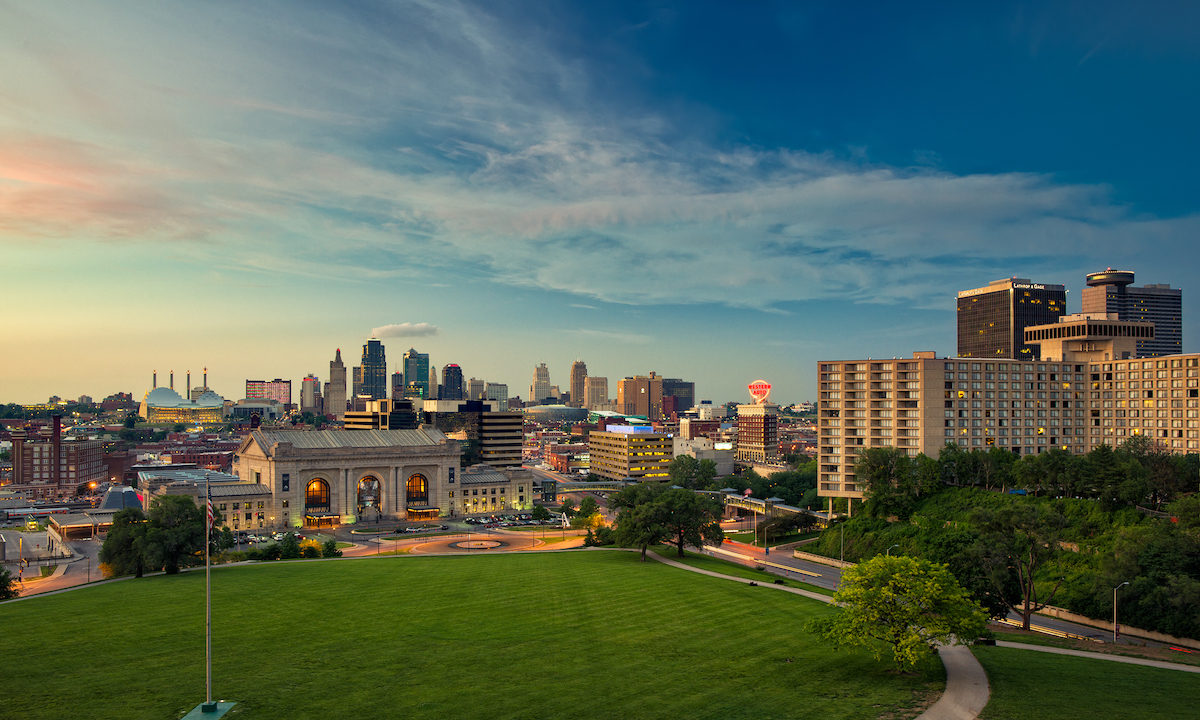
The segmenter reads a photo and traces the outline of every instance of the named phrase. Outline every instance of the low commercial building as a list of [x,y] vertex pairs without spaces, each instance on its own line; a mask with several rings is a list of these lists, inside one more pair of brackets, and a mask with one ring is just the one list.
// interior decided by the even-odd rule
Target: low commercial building
[[654,432],[649,425],[612,426],[606,431],[593,431],[589,436],[590,472],[600,477],[613,480],[664,481],[669,477],[668,469],[673,456],[672,438],[668,435]]
[[483,464],[464,469],[460,476],[460,494],[456,514],[466,515],[514,512],[524,512],[532,509],[534,476],[531,471],[514,468],[497,468]]

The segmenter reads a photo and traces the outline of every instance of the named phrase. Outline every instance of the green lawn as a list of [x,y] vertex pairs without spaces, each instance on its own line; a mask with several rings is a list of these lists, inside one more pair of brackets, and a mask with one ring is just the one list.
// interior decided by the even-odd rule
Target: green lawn
[[[580,553],[391,558],[267,564],[213,570],[214,666],[215,697],[238,700],[232,718],[406,717],[425,718],[842,718],[911,717],[916,711],[893,713],[941,694],[943,673],[935,663],[920,677],[895,675],[863,653],[834,653],[803,628],[810,617],[830,611],[823,603],[697,575],[616,550]],[[4,717],[60,718],[68,707],[92,717],[178,718],[204,697],[203,573],[117,582],[0,606],[0,657],[17,658],[0,675]]]
[[1121,663],[1007,648],[978,646],[973,649],[987,672],[992,692],[990,701],[980,716],[981,720],[1025,720],[1029,718],[1051,718],[1055,720],[1142,719],[1196,718],[1200,699],[1200,677],[1193,673],[1132,665]]
[[689,566],[733,576],[755,580],[765,584],[774,584],[776,580],[783,579],[782,586],[800,588],[829,596],[835,594],[831,590],[789,578],[785,579],[778,575],[748,567],[738,563],[688,551],[684,559],[680,560],[674,547],[658,546],[650,549],[662,557],[677,561]]
[[1200,653],[1193,654],[1174,651],[1164,647],[1150,647],[1135,645],[1116,645],[1064,638],[1011,629],[998,629],[992,628],[997,640],[1054,647],[1132,657],[1194,665],[1200,665]]

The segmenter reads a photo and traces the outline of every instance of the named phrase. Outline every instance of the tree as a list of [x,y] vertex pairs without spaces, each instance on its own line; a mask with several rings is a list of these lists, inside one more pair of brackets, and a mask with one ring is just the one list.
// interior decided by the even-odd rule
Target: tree
[[707,459],[703,459],[698,462],[695,479],[695,487],[699,489],[716,489],[711,487],[717,475],[717,465],[713,460]]
[[866,646],[878,661],[889,648],[897,670],[913,669],[924,659],[931,656],[937,644],[952,644],[980,636],[986,626],[986,615],[944,566],[908,556],[877,556],[844,571],[834,602],[842,607],[834,616],[816,623],[816,628],[837,647]]
[[296,559],[301,557],[302,553],[299,540],[294,533],[288,532],[278,544],[280,559]]
[[219,535],[217,535],[216,548],[221,551],[231,549],[235,544],[235,538],[231,530],[227,525],[221,528]]
[[708,495],[701,495],[689,490],[672,488],[664,491],[656,503],[663,505],[662,524],[665,526],[677,547],[679,557],[685,557],[684,549],[687,545],[702,546],[705,542],[719,544],[724,540],[724,534],[719,523],[723,510],[721,502],[717,499]]
[[670,463],[668,469],[668,473],[672,484],[688,488],[694,488],[698,471],[698,464],[695,458],[687,455],[681,455],[674,458]]
[[342,557],[342,550],[337,547],[336,539],[330,538],[323,543],[321,550],[321,557],[328,558]]
[[114,513],[112,524],[101,548],[99,559],[101,563],[109,567],[113,575],[121,575],[132,574],[136,577],[142,577],[147,567],[145,552],[145,537],[148,529],[146,515],[138,508],[126,508]]
[[567,516],[568,518],[573,516],[576,512],[574,502],[569,498],[565,498],[558,510],[558,512]]
[[543,522],[551,518],[551,514],[543,505],[535,505],[531,513],[532,519],[539,522]]
[[130,413],[125,418],[123,424],[124,428],[129,429],[133,429],[138,421],[138,416],[134,414]]
[[640,547],[642,562],[646,560],[647,550],[650,545],[657,545],[671,536],[664,522],[663,507],[657,502],[666,488],[658,483],[640,483],[626,487],[610,498],[610,506],[618,511],[615,539],[618,544],[624,547]]
[[603,519],[598,502],[590,495],[586,495],[580,503],[579,507],[571,521],[571,526],[576,529],[581,528],[586,528],[593,529],[598,527],[602,524]]
[[1055,511],[1028,501],[995,510],[979,510],[971,519],[981,532],[973,553],[999,596],[1008,607],[1021,615],[1023,629],[1029,630],[1030,616],[1051,602],[1062,582],[1061,577],[1044,598],[1039,600],[1035,577],[1039,569],[1058,554],[1060,533],[1066,525],[1066,519]]
[[8,569],[0,566],[0,600],[6,600],[16,598],[20,593],[20,589],[14,586],[14,579]]
[[163,568],[168,575],[178,573],[182,564],[204,550],[205,526],[204,512],[191,497],[180,495],[164,495],[154,499],[150,504],[146,534],[144,540],[145,555],[148,567]]

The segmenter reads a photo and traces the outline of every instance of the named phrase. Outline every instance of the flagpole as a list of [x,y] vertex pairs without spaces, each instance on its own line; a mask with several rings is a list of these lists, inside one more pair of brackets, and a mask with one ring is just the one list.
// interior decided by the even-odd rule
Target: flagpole
[[205,550],[206,572],[206,705],[212,705],[211,681],[212,669],[211,636],[211,590],[210,555],[211,533],[214,516],[212,510],[211,491],[207,472],[205,475],[206,503]]

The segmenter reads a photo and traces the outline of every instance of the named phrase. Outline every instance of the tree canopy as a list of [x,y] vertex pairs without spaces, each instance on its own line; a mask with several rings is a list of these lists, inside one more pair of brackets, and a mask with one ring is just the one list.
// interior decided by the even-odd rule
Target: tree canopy
[[100,551],[99,559],[112,575],[123,575],[132,574],[136,577],[142,577],[147,567],[145,555],[145,539],[147,528],[147,517],[140,508],[126,508],[115,512],[111,526]]
[[978,637],[986,626],[986,615],[944,566],[908,556],[877,556],[845,571],[834,602],[841,606],[837,614],[816,623],[818,630],[837,647],[864,646],[870,649],[878,661],[888,650],[898,670],[912,669],[932,654],[937,644],[953,644]]

